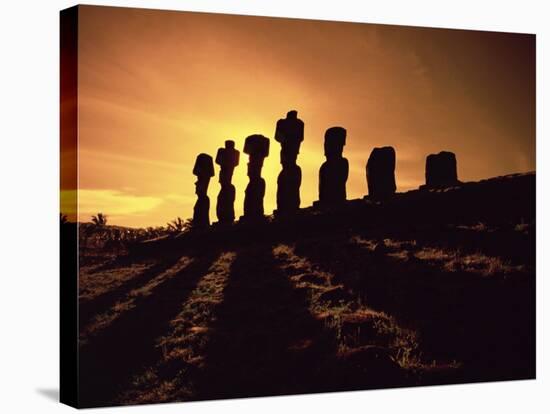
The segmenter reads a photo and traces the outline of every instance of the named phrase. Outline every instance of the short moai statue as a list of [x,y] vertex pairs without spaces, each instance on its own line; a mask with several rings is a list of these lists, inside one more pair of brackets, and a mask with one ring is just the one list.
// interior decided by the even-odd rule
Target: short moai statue
[[454,153],[446,151],[442,151],[437,154],[431,154],[426,157],[426,167],[425,174],[426,182],[425,187],[430,188],[444,188],[456,185],[460,183],[457,177],[457,161]]
[[374,148],[369,157],[366,167],[366,174],[369,198],[380,200],[386,199],[395,194],[396,189],[395,174],[396,156],[394,148],[390,146]]
[[211,178],[214,174],[214,167],[212,157],[207,154],[202,153],[197,156],[193,170],[193,174],[198,177],[195,183],[195,191],[198,198],[194,207],[193,219],[192,226],[197,229],[208,227],[210,225],[209,214],[210,201],[207,195],[208,186]]
[[244,152],[249,155],[249,160],[247,168],[247,174],[250,179],[245,191],[244,210],[243,219],[246,221],[260,221],[264,219],[264,212],[263,201],[265,193],[265,181],[261,176],[261,172],[264,160],[269,154],[269,139],[263,135],[256,134],[247,137],[245,141]]
[[217,199],[216,213],[220,224],[230,224],[234,222],[235,216],[234,205],[236,188],[232,183],[233,170],[238,166],[240,153],[239,151],[235,149],[235,142],[231,140],[226,140],[224,148],[219,148],[216,157],[215,161],[220,167],[219,181],[221,186]]
[[277,209],[274,213],[279,216],[289,216],[294,214],[299,210],[300,204],[300,189],[302,177],[302,173],[300,168],[297,164],[297,157],[299,153],[300,145],[304,138],[304,123],[297,116],[297,111],[293,110],[287,113],[286,118],[278,120],[276,125],[275,138],[281,145],[280,160],[282,168],[277,180]]
[[322,165],[319,172],[319,205],[323,207],[334,207],[342,205],[346,200],[346,183],[348,178],[349,168],[348,160],[342,156],[346,140],[346,130],[341,127],[333,127],[328,129],[325,134],[324,149],[326,160]]

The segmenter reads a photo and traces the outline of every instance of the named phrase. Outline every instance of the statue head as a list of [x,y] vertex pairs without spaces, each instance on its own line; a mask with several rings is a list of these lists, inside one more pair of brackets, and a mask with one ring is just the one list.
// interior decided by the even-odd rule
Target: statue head
[[193,170],[193,175],[194,175],[200,178],[205,177],[210,177],[214,176],[214,169],[213,160],[211,156],[204,153],[202,153],[197,156]]
[[214,170],[213,161],[211,156],[207,154],[202,153],[197,156],[193,170],[193,174],[198,177],[195,183],[195,193],[200,196],[202,195],[206,195],[209,182],[211,177],[214,176]]
[[332,127],[326,130],[324,142],[324,150],[326,158],[333,158],[342,156],[343,148],[346,142],[346,131],[343,127],[335,126],[337,127]]
[[264,158],[269,155],[269,140],[268,138],[258,134],[253,135],[249,136],[245,139],[244,153],[248,154],[251,158],[257,158],[255,157]]
[[292,110],[288,112],[287,113],[286,118],[289,119],[297,119],[297,112],[296,110]]

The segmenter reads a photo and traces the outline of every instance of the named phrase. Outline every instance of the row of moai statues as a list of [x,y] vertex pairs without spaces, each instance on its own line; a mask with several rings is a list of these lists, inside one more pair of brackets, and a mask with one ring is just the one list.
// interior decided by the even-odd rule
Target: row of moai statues
[[[277,180],[277,208],[274,212],[275,216],[285,218],[294,216],[300,209],[300,189],[302,178],[302,172],[296,161],[304,138],[304,122],[299,119],[295,110],[287,112],[286,118],[277,120],[274,139],[281,144],[280,161],[282,168]],[[343,155],[347,132],[343,127],[337,126],[327,129],[324,138],[324,153],[326,160],[322,165],[319,172],[319,199],[313,205],[322,208],[333,208],[343,205],[347,199],[346,186],[349,173],[349,162]],[[263,206],[266,184],[260,173],[265,159],[269,154],[270,140],[262,135],[257,134],[246,137],[243,152],[249,156],[247,171],[249,182],[245,191],[244,212],[241,221],[257,222],[265,219]],[[396,161],[396,154],[393,147],[387,146],[373,149],[366,165],[366,175],[368,187],[368,198],[374,200],[386,200],[396,193],[395,171]],[[235,141],[227,140],[224,147],[218,149],[215,161],[220,167],[219,182],[221,187],[217,199],[216,212],[219,224],[228,225],[235,221],[234,205],[236,190],[232,180],[234,170],[239,164],[240,153],[235,147]],[[194,207],[193,224],[194,228],[205,228],[210,225],[209,214],[210,201],[207,195],[207,190],[210,179],[214,176],[214,164],[211,155],[201,153],[197,157],[192,173],[197,176],[196,187],[197,201]],[[444,151],[437,154],[429,154],[426,160],[426,184],[420,188],[444,188],[458,184],[455,154]]]
[[[276,125],[275,138],[281,145],[280,159],[282,170],[278,177],[277,200],[277,209],[275,213],[283,217],[292,215],[299,211],[300,203],[301,170],[297,163],[297,158],[304,135],[304,124],[297,116],[297,111],[289,111],[284,119],[279,120]],[[261,174],[264,161],[269,154],[270,140],[262,135],[256,134],[246,137],[243,152],[249,156],[247,171],[249,182],[245,190],[244,213],[241,220],[245,222],[257,222],[265,219],[263,201],[265,194],[266,183]],[[235,148],[235,141],[229,140],[225,142],[225,147],[218,150],[215,161],[220,167],[219,181],[221,186],[217,201],[216,211],[219,223],[225,225],[233,223],[235,219],[234,204],[236,191],[232,181],[233,171],[238,166],[240,154]],[[197,201],[194,208],[193,223],[194,228],[203,228],[209,226],[209,201],[206,191],[210,179],[214,174],[214,168],[212,158],[207,154],[198,154],[193,172],[197,177],[196,186]]]
[[[396,161],[396,154],[394,148],[390,146],[374,148],[369,157],[366,168],[366,172],[368,188],[368,198],[375,200],[382,200],[387,199],[394,195],[396,191],[395,171]],[[460,183],[457,177],[457,165],[455,153],[444,151],[437,154],[431,154],[427,156],[425,168],[425,184],[419,187],[422,189],[440,189],[452,187]]]
[[[249,155],[249,161],[247,167],[247,174],[249,178],[249,182],[245,191],[245,197],[243,221],[256,221],[264,218],[263,200],[265,195],[265,180],[260,176],[264,160],[269,154],[269,139],[259,134],[247,137],[245,141],[244,152]],[[232,182],[234,169],[239,165],[240,153],[235,147],[234,141],[228,139],[223,148],[218,149],[215,162],[220,166],[219,180],[221,188],[217,198],[216,212],[219,224],[226,225],[233,223],[235,219],[234,205],[236,190]],[[198,198],[194,207],[193,218],[193,228],[205,228],[210,225],[209,214],[209,199],[207,195],[207,189],[210,179],[214,174],[214,165],[211,155],[202,153],[197,156],[193,172],[197,179],[195,183]]]

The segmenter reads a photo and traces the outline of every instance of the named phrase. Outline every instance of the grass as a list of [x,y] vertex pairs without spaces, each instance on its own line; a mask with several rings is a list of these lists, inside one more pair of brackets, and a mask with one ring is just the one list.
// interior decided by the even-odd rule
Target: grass
[[136,302],[140,299],[152,295],[157,287],[173,277],[190,264],[194,260],[187,257],[183,257],[172,267],[156,276],[144,285],[129,292],[121,299],[114,304],[111,308],[104,312],[97,314],[87,326],[80,329],[79,345],[82,346],[88,343],[89,338],[110,325],[124,313],[132,309],[137,305]]
[[416,241],[412,240],[400,241],[389,239],[385,239],[378,242],[362,238],[358,236],[354,236],[350,240],[355,243],[370,251],[374,251],[379,244],[383,244],[385,248],[387,256],[394,259],[404,261],[415,259],[437,265],[445,272],[465,272],[478,274],[484,276],[505,275],[513,273],[520,273],[525,271],[525,266],[521,265],[514,265],[500,257],[494,256],[489,256],[481,252],[471,253],[465,253],[458,249],[449,249],[434,247],[419,247]]
[[216,321],[216,308],[223,300],[223,294],[226,286],[232,263],[236,255],[232,252],[224,252],[200,280],[183,305],[179,314],[169,323],[171,331],[157,339],[156,347],[161,357],[156,365],[147,368],[140,374],[136,375],[132,381],[133,390],[123,394],[120,398],[121,403],[144,403],[187,400],[194,395],[195,389],[192,373],[204,367],[204,350],[209,341],[210,331],[209,326]]
[[471,231],[478,232],[483,232],[490,231],[488,225],[484,223],[480,222],[477,223],[473,225],[459,225],[455,227],[458,229]]
[[[181,347],[189,342],[196,344],[203,342],[198,337],[208,336],[209,330],[208,325],[215,321],[215,309],[223,300],[223,293],[235,254],[231,252],[225,252],[220,257],[211,267],[208,272],[200,281],[189,297],[178,316],[169,323],[173,329],[170,334],[159,338],[157,346],[164,349],[163,355],[166,362],[176,356],[181,357]],[[188,360],[185,362],[195,362],[200,360],[200,352],[190,352],[185,350]]]
[[[534,226],[523,222],[503,228],[480,222],[463,226],[449,225],[431,235],[424,231],[371,234],[367,231],[346,231],[282,244],[236,247],[236,251],[214,252],[204,265],[184,270],[188,283],[177,275],[195,260],[186,256],[178,262],[101,261],[80,270],[80,303],[91,303],[92,316],[81,332],[81,344],[93,348],[99,337],[102,348],[111,351],[113,343],[121,343],[108,338],[101,343],[104,332],[117,331],[117,326],[137,326],[131,339],[121,344],[122,354],[130,346],[137,345],[136,359],[128,358],[132,370],[120,371],[124,383],[116,401],[125,404],[194,400],[200,398],[243,396],[242,391],[259,384],[254,395],[265,395],[274,390],[290,393],[315,390],[360,389],[393,386],[460,382],[465,378],[472,380],[531,377],[528,361],[531,349],[530,305],[535,282],[529,260],[512,261],[507,255],[520,242],[515,255],[521,259]],[[513,235],[508,241],[512,249],[485,249],[502,232]],[[162,316],[148,320],[150,333],[143,341],[143,326],[139,320],[160,311]],[[94,300],[108,292],[114,292],[105,300]],[[263,379],[272,375],[272,383]]]
[[[376,311],[363,304],[360,296],[352,294],[344,289],[343,285],[333,283],[334,276],[330,273],[314,269],[313,265],[305,258],[297,256],[291,246],[281,244],[274,248],[273,253],[280,263],[281,268],[289,273],[289,278],[296,289],[305,289],[308,294],[308,303],[310,312],[315,318],[323,321],[326,328],[333,331],[336,337],[338,354],[343,357],[365,346],[375,346],[385,348],[393,361],[403,368],[408,369],[422,365],[420,358],[418,339],[415,331],[403,328],[398,325],[394,318],[383,312]],[[337,294],[327,295],[332,292],[338,292]]]
[[149,263],[134,263],[128,266],[120,267],[108,268],[104,270],[98,270],[96,265],[91,268],[81,268],[79,282],[79,303],[84,303],[97,297],[103,294],[119,287],[129,280],[137,276],[153,266]]

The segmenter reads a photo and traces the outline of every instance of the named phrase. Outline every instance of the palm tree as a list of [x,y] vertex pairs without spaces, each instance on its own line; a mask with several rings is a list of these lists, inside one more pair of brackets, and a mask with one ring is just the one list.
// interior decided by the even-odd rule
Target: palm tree
[[107,216],[104,214],[100,212],[97,215],[93,216],[92,217],[92,221],[95,225],[98,228],[102,228],[106,226],[107,222]]
[[188,226],[188,224],[183,220],[179,217],[177,217],[177,218],[168,223],[167,224],[167,228],[169,232],[175,233],[179,233],[185,230]]
[[98,237],[100,240],[106,233],[107,217],[108,216],[100,212],[96,215],[91,217],[91,220],[93,224],[86,229],[86,244],[89,237],[90,239],[94,234],[97,241]]
[[159,227],[155,227],[155,229],[154,229],[156,237],[161,236],[167,232],[168,231],[167,228],[166,228],[162,226],[157,226]]

